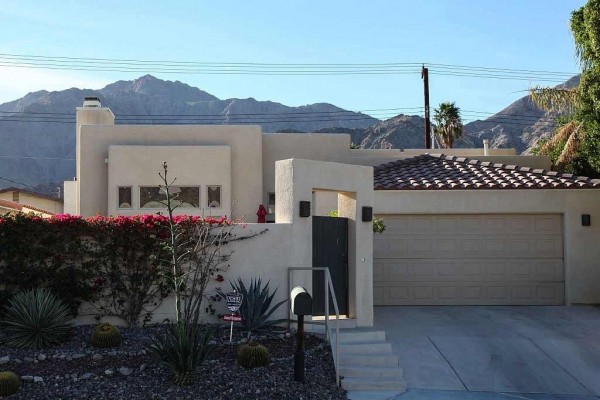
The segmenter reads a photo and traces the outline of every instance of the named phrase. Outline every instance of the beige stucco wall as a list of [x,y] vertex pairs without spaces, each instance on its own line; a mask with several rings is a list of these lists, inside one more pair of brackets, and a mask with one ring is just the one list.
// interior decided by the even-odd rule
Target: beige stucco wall
[[[304,218],[299,216],[299,201],[312,201],[313,189],[329,190],[338,192],[338,214],[349,219],[349,260],[348,264],[349,276],[349,317],[355,318],[358,326],[371,326],[373,322],[373,297],[372,274],[373,262],[372,258],[373,234],[371,222],[361,222],[362,206],[373,206],[373,167],[358,166],[345,164],[296,159],[276,161],[276,194],[277,198],[276,219],[277,223],[291,223],[292,238],[291,264],[295,267],[307,267],[312,265],[312,217]],[[312,289],[311,274],[297,272],[295,284],[305,286],[310,292]]]
[[[175,178],[174,186],[200,186],[200,208],[179,208],[175,210],[175,214],[181,214],[211,216],[230,216],[232,203],[231,196],[231,148],[227,146],[142,146],[110,145],[109,149],[108,164],[108,214],[113,215],[135,215],[143,213],[155,213],[164,209],[140,208],[140,201],[139,190],[140,186],[153,186],[164,185],[157,172],[162,172],[162,162],[168,162],[168,179],[170,183]],[[120,186],[132,186],[132,209],[118,209],[118,190]],[[209,208],[207,202],[207,189],[208,185],[216,185],[221,187],[221,208]]]
[[[23,192],[19,192],[19,204],[27,205],[44,210],[45,211],[49,211],[50,213],[59,214],[63,212],[63,203],[58,199],[54,200],[35,196]],[[11,190],[10,192],[0,193],[0,199],[4,200],[13,201],[13,193]]]
[[[520,213],[559,214],[563,215],[566,292],[567,304],[585,303],[590,304],[600,303],[600,190],[592,189],[569,190],[464,190],[442,191],[374,191],[375,212],[385,219],[385,214],[485,214]],[[581,226],[581,214],[590,214],[592,223],[589,227]]]
[[63,208],[63,212],[66,214],[77,215],[77,181],[64,181],[63,189],[64,203]]
[[[79,213],[84,216],[108,213],[108,165],[104,162],[107,157],[110,145],[166,146],[205,146],[216,145],[229,146],[231,150],[231,181],[232,213],[234,218],[250,217],[249,222],[262,201],[262,147],[260,126],[223,126],[123,125],[108,126],[103,125],[82,125],[78,134],[78,145],[82,162],[78,162],[78,183]],[[156,173],[160,172],[163,159],[155,160],[155,166],[145,166]]]
[[[228,262],[231,267],[221,273],[226,280],[221,283],[214,281],[208,287],[207,294],[215,294],[215,288],[219,287],[226,292],[232,291],[229,282],[241,278],[245,284],[249,284],[251,279],[261,278],[264,284],[268,282],[273,292],[277,288],[277,293],[274,299],[274,304],[288,298],[288,268],[292,266],[291,259],[291,244],[292,240],[290,224],[243,224],[234,229],[233,233],[239,236],[248,236],[256,233],[265,232],[253,238],[236,242],[226,246],[225,251],[232,254]],[[174,298],[171,296],[163,301],[160,307],[154,312],[152,322],[159,323],[167,319],[174,320]],[[77,319],[77,324],[94,323],[94,318],[85,304],[80,311],[84,314]],[[288,318],[288,311],[289,303],[284,303],[272,317],[274,319]],[[225,301],[214,303],[217,313],[223,314],[227,312]],[[123,321],[107,318],[111,321],[122,325]],[[205,316],[205,320],[216,321],[215,317]]]

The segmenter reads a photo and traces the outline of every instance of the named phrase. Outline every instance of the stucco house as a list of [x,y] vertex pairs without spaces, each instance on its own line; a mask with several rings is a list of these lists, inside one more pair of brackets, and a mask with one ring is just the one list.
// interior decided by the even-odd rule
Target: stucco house
[[0,189],[0,200],[1,200],[18,204],[12,208],[21,209],[24,207],[29,210],[40,212],[42,212],[47,215],[58,214],[63,213],[63,199],[20,188],[12,187],[8,187],[6,188]]
[[[289,267],[332,266],[340,270],[339,294],[345,314],[359,326],[371,326],[374,305],[487,304],[548,304],[600,303],[600,181],[549,172],[549,160],[545,157],[519,156],[511,149],[455,149],[439,154],[424,155],[425,150],[351,149],[348,134],[264,134],[258,126],[224,125],[115,125],[115,115],[96,99],[88,99],[77,110],[77,180],[64,182],[65,212],[84,216],[153,213],[159,211],[158,173],[165,160],[185,202],[178,212],[199,215],[226,215],[254,223],[260,203],[268,209],[269,233],[255,240],[242,242],[230,262],[238,275],[249,277],[267,275],[276,286],[288,287]],[[334,209],[347,220],[342,234],[347,240],[327,243],[319,231],[319,217]],[[293,274],[294,283],[318,290],[311,272]],[[383,234],[372,234],[371,214],[383,217],[387,228]]]

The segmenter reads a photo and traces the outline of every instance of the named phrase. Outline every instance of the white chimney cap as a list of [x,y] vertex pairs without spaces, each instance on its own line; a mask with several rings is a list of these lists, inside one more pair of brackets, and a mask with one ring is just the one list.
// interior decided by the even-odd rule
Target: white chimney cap
[[86,108],[101,108],[101,104],[99,98],[94,96],[92,97],[86,97],[84,98],[83,107]]

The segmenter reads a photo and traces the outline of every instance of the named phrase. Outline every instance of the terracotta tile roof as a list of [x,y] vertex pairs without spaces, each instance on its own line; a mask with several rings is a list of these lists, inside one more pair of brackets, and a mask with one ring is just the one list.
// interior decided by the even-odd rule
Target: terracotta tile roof
[[37,211],[39,212],[50,215],[55,215],[55,213],[32,206],[25,204],[15,202],[6,200],[0,199],[0,207],[3,207],[8,209],[12,209],[18,211],[23,211],[24,207],[26,210],[24,211],[31,210]]
[[374,167],[374,190],[440,190],[499,189],[563,189],[600,188],[600,179],[593,179],[538,169],[486,162],[461,157],[425,154],[384,164]]

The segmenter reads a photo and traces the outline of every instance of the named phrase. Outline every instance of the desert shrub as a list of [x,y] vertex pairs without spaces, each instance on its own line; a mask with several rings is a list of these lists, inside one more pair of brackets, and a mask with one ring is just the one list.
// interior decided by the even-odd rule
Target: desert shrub
[[249,338],[253,333],[262,332],[268,333],[270,328],[287,321],[286,319],[270,319],[274,312],[288,300],[283,300],[273,305],[273,300],[277,292],[277,288],[271,293],[268,281],[264,286],[260,278],[251,280],[250,284],[247,288],[239,277],[236,283],[230,282],[231,286],[238,292],[243,295],[242,305],[238,311],[242,318],[241,327],[246,331]]
[[270,357],[267,348],[260,344],[255,342],[250,342],[252,343],[242,345],[238,350],[236,360],[237,364],[245,368],[250,369],[255,367],[259,367],[266,366],[270,363]]
[[39,289],[19,293],[11,299],[3,322],[6,344],[11,347],[40,349],[61,343],[68,335],[71,325],[71,317],[68,307],[59,299],[46,289]]
[[151,342],[147,348],[149,352],[153,354],[160,360],[161,364],[169,369],[173,375],[173,381],[178,385],[188,385],[193,383],[196,367],[202,364],[211,353],[213,349],[208,343],[213,335],[213,329],[195,324],[189,324],[182,320],[179,325],[170,325],[164,333],[151,337]]
[[0,397],[6,397],[16,393],[18,389],[20,384],[20,380],[18,376],[14,373],[10,371],[0,371]]
[[92,279],[94,275],[94,262],[90,255],[93,251],[89,236],[89,230],[84,220],[77,217],[64,218],[60,216],[50,219],[43,219],[34,215],[16,214],[17,215],[0,217],[0,278],[7,296],[11,296],[22,291],[45,287],[66,303],[72,314],[76,316],[77,310],[82,302],[90,300],[93,296]]
[[111,348],[120,345],[122,341],[122,337],[120,332],[118,328],[113,325],[109,323],[101,323],[94,329],[91,335],[90,343],[93,347],[102,348]]
[[[384,232],[386,228],[383,218],[377,217],[373,217],[373,222],[372,220],[373,228],[373,232],[376,233],[380,233],[380,234]],[[327,214],[327,216],[332,217],[339,217],[339,215],[338,210],[330,210]]]

